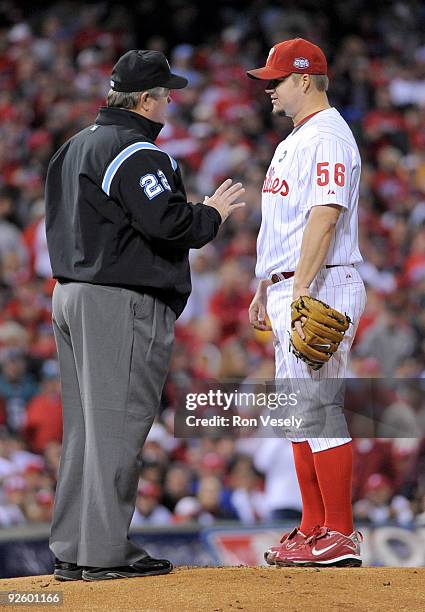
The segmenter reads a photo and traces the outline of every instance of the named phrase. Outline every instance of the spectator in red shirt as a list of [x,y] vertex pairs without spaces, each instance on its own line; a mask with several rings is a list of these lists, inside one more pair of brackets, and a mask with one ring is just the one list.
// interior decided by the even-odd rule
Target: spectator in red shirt
[[404,148],[407,144],[405,131],[406,127],[405,119],[400,111],[394,108],[391,101],[388,89],[384,87],[376,91],[376,100],[375,107],[370,110],[364,118],[363,127],[368,140],[376,152],[383,145],[391,144],[400,148]]
[[235,334],[241,315],[246,313],[253,295],[253,293],[249,288],[249,283],[246,271],[234,260],[224,262],[220,270],[221,278],[220,288],[212,295],[209,307],[211,313],[215,315],[220,322],[222,339],[223,340]]
[[31,450],[36,453],[43,453],[48,443],[53,441],[57,442],[61,442],[62,438],[62,413],[60,395],[60,385],[58,367],[55,361],[51,360],[44,363],[42,373],[42,377],[41,392],[34,397],[29,404],[27,410],[22,431],[22,435],[27,442]]
[[366,493],[366,484],[370,476],[377,473],[388,479],[392,486],[395,487],[397,476],[397,471],[392,450],[392,442],[388,440],[382,440],[370,438],[358,438],[353,440],[353,464],[354,468],[353,483],[353,498],[355,501],[364,497]]

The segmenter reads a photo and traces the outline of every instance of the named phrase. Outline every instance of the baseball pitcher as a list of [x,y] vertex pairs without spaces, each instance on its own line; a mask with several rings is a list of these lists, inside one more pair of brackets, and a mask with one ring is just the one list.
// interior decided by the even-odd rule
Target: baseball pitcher
[[[325,409],[308,390],[331,379],[344,379],[348,356],[366,300],[365,287],[355,265],[363,260],[359,251],[357,211],[361,165],[358,148],[351,130],[336,108],[330,106],[326,92],[328,87],[327,62],[321,49],[308,41],[299,38],[278,43],[270,50],[265,67],[248,71],[248,77],[267,81],[265,92],[270,95],[274,115],[289,115],[294,125],[292,132],[278,145],[266,175],[262,190],[262,222],[258,238],[256,275],[261,280],[249,310],[250,323],[259,330],[273,330],[275,337],[276,379],[280,381],[297,381],[297,388],[311,399],[302,408],[313,423],[319,421],[318,412]],[[313,435],[292,438],[294,458],[303,504],[301,525],[282,537],[280,544],[267,550],[264,557],[270,565],[331,566],[360,566],[361,562],[359,544],[362,536],[353,529],[351,494],[352,470],[352,446],[342,409],[343,395],[336,393],[332,407],[331,425],[327,424]]]

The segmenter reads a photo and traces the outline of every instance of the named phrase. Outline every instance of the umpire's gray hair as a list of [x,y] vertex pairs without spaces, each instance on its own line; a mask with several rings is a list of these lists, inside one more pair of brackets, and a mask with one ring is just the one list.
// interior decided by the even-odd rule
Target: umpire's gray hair
[[149,93],[152,97],[157,98],[165,96],[169,89],[162,87],[157,87],[139,92],[120,92],[110,89],[107,96],[107,107],[115,107],[128,109],[132,109],[136,108],[143,93]]
[[[329,86],[329,79],[327,75],[321,75],[311,74],[313,75],[309,75],[316,89],[321,92],[327,91]],[[292,76],[295,80],[299,80],[299,79],[302,75],[298,73],[293,73]]]

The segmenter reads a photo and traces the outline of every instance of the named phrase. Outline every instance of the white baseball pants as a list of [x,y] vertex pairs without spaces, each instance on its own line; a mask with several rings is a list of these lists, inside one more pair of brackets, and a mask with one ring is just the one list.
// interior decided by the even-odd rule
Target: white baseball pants
[[[348,357],[366,301],[366,293],[363,281],[354,266],[339,266],[330,268],[321,268],[310,288],[310,295],[326,303],[343,313],[348,314],[352,321],[337,351],[321,369],[314,371],[304,362],[296,358],[290,350],[289,340],[291,331],[291,307],[293,288],[293,277],[274,284],[268,287],[267,310],[275,336],[275,347],[276,379],[277,385],[295,392],[301,392],[301,396],[310,398],[303,405],[303,410],[310,414],[308,420],[315,424],[314,430],[316,436],[320,420],[320,437],[312,437],[308,435],[302,437],[302,427],[295,437],[287,437],[296,442],[307,440],[313,453],[344,444],[351,440],[343,412],[343,387],[335,380],[329,382],[329,388],[341,387],[342,394],[335,394],[336,401],[326,412],[320,402],[315,402],[314,395],[319,387],[323,390],[328,385],[324,379],[345,379]],[[292,412],[297,416],[295,407]]]

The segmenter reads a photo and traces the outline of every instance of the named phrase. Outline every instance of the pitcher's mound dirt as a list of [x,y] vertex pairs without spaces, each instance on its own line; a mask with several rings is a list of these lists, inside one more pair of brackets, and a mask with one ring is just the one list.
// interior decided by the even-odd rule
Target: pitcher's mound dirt
[[13,610],[55,609],[59,611],[79,612],[84,610],[144,612],[235,612],[240,610],[247,612],[278,611],[303,612],[342,611],[384,611],[411,612],[425,610],[425,569],[402,568],[316,569],[299,569],[251,567],[195,568],[182,567],[165,576],[113,580],[90,583],[80,581],[64,583],[56,581],[50,576],[43,576],[7,579],[0,580],[0,591],[36,591],[46,593],[60,590],[64,595],[64,604],[60,606],[14,606]]

